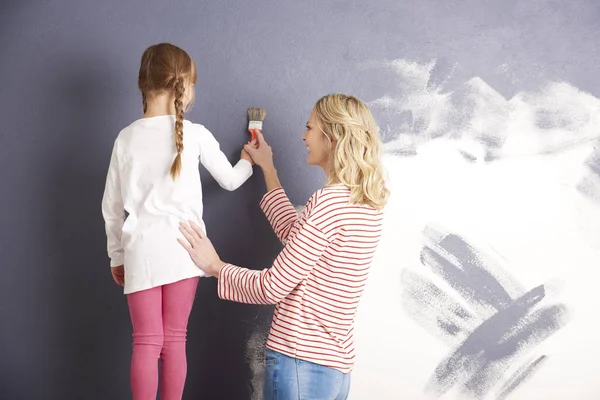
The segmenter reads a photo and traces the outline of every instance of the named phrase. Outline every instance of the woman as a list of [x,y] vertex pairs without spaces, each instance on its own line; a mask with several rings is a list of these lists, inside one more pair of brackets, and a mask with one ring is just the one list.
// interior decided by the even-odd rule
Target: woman
[[198,266],[208,275],[218,277],[218,294],[221,299],[254,304],[276,304],[275,311],[267,344],[264,399],[306,399],[341,400],[347,398],[350,385],[350,373],[354,364],[353,326],[359,300],[364,289],[373,255],[379,243],[383,209],[389,194],[385,186],[380,157],[380,140],[376,124],[367,106],[355,97],[337,94],[323,97],[316,104],[309,118],[303,138],[308,150],[308,164],[320,166],[327,176],[327,184],[310,197],[302,214],[298,215],[279,182],[273,162],[271,149],[259,133],[257,145],[246,145],[245,149],[264,174],[267,190],[260,205],[284,247],[270,268],[258,272],[222,262],[209,240],[198,226],[190,222],[181,225],[181,231],[187,240],[178,239]]

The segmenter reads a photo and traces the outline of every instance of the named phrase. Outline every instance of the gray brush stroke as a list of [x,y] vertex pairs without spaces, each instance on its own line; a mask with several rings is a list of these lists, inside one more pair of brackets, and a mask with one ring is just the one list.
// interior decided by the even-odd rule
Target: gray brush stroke
[[415,149],[411,149],[407,148],[408,149],[385,149],[385,154],[388,154],[396,156],[406,157],[418,155]]
[[547,130],[554,129],[561,129],[574,131],[580,129],[585,125],[589,123],[590,115],[586,114],[583,118],[573,118],[569,113],[569,111],[560,109],[553,108],[551,109],[538,109],[535,113],[535,124],[541,129]]
[[442,238],[438,244],[442,249],[452,249],[449,253],[453,255],[453,259],[448,259],[441,254],[442,252],[429,246],[425,246],[421,253],[421,262],[431,268],[433,272],[445,279],[453,288],[469,301],[477,305],[491,307],[496,310],[504,309],[512,303],[512,298],[505,289],[488,270],[484,268],[482,262],[474,249],[458,236],[450,234]]
[[547,355],[542,355],[533,361],[529,360],[510,377],[500,390],[500,394],[497,396],[497,400],[504,400],[531,377],[547,359]]
[[462,375],[477,366],[477,362],[485,362],[484,356],[488,348],[494,348],[500,340],[507,332],[507,325],[510,328],[526,315],[528,311],[544,298],[544,290],[541,286],[534,289],[515,301],[513,304],[482,323],[448,358],[438,365],[428,386],[429,390],[440,395],[446,392],[457,383]]
[[[422,250],[422,256],[424,251],[428,249],[436,253],[447,261],[451,267],[451,271],[457,270],[464,271],[473,266],[477,270],[482,269],[485,275],[492,279],[495,286],[500,288],[500,292],[506,293],[511,300],[521,296],[526,292],[525,288],[510,274],[497,263],[496,259],[503,257],[495,252],[495,259],[475,248],[459,235],[447,233],[442,229],[432,226],[427,226],[423,232],[425,240],[425,245]],[[468,279],[470,280],[463,285],[474,286],[482,285],[478,280]],[[483,313],[483,317],[489,317],[496,309],[487,305],[486,306],[489,312]],[[469,298],[465,298],[472,306],[477,308],[481,303],[474,302]],[[466,274],[466,277],[477,278],[477,274]],[[423,257],[421,257],[421,262],[426,264],[427,260]],[[468,261],[469,265],[465,266]]]
[[515,322],[519,325],[518,334],[511,335],[511,341],[503,339],[493,347],[487,348],[484,355],[485,363],[481,369],[472,374],[470,379],[463,386],[464,392],[474,398],[483,398],[496,383],[501,380],[504,374],[511,364],[519,357],[528,352],[536,345],[546,339],[566,324],[568,317],[566,307],[560,303],[537,311],[526,317],[521,321]]
[[440,89],[446,84],[448,80],[452,75],[457,66],[456,63],[451,62],[447,59],[443,58],[439,58],[436,62],[432,69],[429,79],[427,83],[427,89],[432,91]]
[[405,310],[416,322],[436,337],[441,338],[449,345],[455,345],[465,340],[470,332],[481,323],[482,319],[472,313],[466,308],[454,300],[437,286],[428,279],[418,274],[408,270],[403,270],[401,277],[401,281],[403,289],[402,296],[402,303]]
[[[442,289],[418,274],[404,271],[402,275],[403,298],[405,309],[417,323],[447,342],[452,342],[452,338],[460,338],[458,346],[446,359],[439,364],[426,387],[427,392],[440,396],[458,384],[463,394],[473,399],[482,399],[498,383],[503,379],[506,372],[518,359],[565,325],[569,316],[566,308],[562,303],[539,308],[540,302],[545,299],[545,289],[542,284],[526,293],[514,278],[497,266],[486,256],[457,235],[444,233],[428,226],[424,231],[426,242],[421,254],[421,262],[444,280],[466,300],[466,306],[461,305]],[[470,307],[478,316],[468,315]],[[488,308],[487,312],[481,312],[481,308]]]
[[544,308],[528,315],[533,308],[545,297],[544,285],[535,288],[517,300],[510,306],[500,311],[483,323],[445,360],[439,365],[427,386],[428,391],[440,395],[446,392],[457,383],[461,383],[465,393],[474,398],[483,398],[493,385],[499,381],[511,362],[516,358],[553,334],[566,323],[567,313],[564,305],[556,305]]
[[463,150],[460,150],[460,153],[463,158],[469,162],[475,162],[477,159],[477,157]]

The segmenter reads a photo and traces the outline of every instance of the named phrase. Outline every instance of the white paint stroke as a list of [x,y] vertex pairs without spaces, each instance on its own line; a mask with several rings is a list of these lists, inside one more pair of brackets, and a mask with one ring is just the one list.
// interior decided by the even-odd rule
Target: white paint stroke
[[[600,100],[564,82],[550,82],[535,92],[520,92],[508,99],[477,76],[451,91],[444,88],[445,77],[438,79],[435,64],[397,60],[383,66],[396,72],[397,83],[386,95],[370,103],[382,131],[385,143],[384,165],[388,172],[391,195],[385,214],[383,234],[356,320],[357,359],[350,399],[427,399],[423,386],[440,360],[447,352],[447,344],[425,331],[421,325],[433,323],[429,314],[418,325],[403,309],[403,295],[400,284],[405,270],[427,278],[443,291],[449,288],[446,283],[422,268],[419,256],[423,244],[421,233],[426,225],[434,224],[465,237],[478,248],[491,249],[503,267],[527,288],[555,279],[548,292],[573,310],[574,321],[538,347],[536,355],[549,355],[548,360],[535,376],[511,395],[511,400],[538,398],[597,398],[598,388],[593,370],[600,355],[600,348],[590,346],[600,328],[596,318],[600,297],[588,295],[597,292],[600,256],[600,205],[596,200],[598,173],[589,161],[600,127]],[[461,398],[459,390],[445,394],[443,400]],[[463,305],[457,297],[448,297],[447,301]],[[508,369],[507,378],[517,369]]]
[[537,92],[519,92],[508,100],[479,77],[472,78],[453,91],[444,90],[444,85],[431,84],[437,80],[435,68],[436,60],[420,63],[399,59],[382,65],[394,71],[398,82],[390,93],[370,102],[382,129],[382,136],[386,139],[385,152],[413,154],[419,146],[435,138],[443,137],[452,139],[469,146],[468,153],[472,153],[474,148],[481,147],[479,151],[474,151],[476,157],[484,156],[493,159],[511,156],[522,156],[558,152],[600,137],[600,99],[565,82],[549,82]]

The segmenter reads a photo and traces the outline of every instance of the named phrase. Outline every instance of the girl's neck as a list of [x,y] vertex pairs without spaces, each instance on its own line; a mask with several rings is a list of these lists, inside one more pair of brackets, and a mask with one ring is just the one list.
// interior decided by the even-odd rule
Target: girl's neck
[[155,95],[147,99],[147,106],[146,111],[143,116],[143,118],[149,118],[158,116],[171,115],[175,115],[174,97],[172,93],[164,93],[162,94]]

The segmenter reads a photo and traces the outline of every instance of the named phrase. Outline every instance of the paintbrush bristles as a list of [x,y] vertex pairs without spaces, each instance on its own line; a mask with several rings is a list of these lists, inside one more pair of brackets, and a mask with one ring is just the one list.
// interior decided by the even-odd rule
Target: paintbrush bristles
[[248,112],[249,121],[263,121],[266,115],[266,109],[264,108],[250,108],[249,107]]

